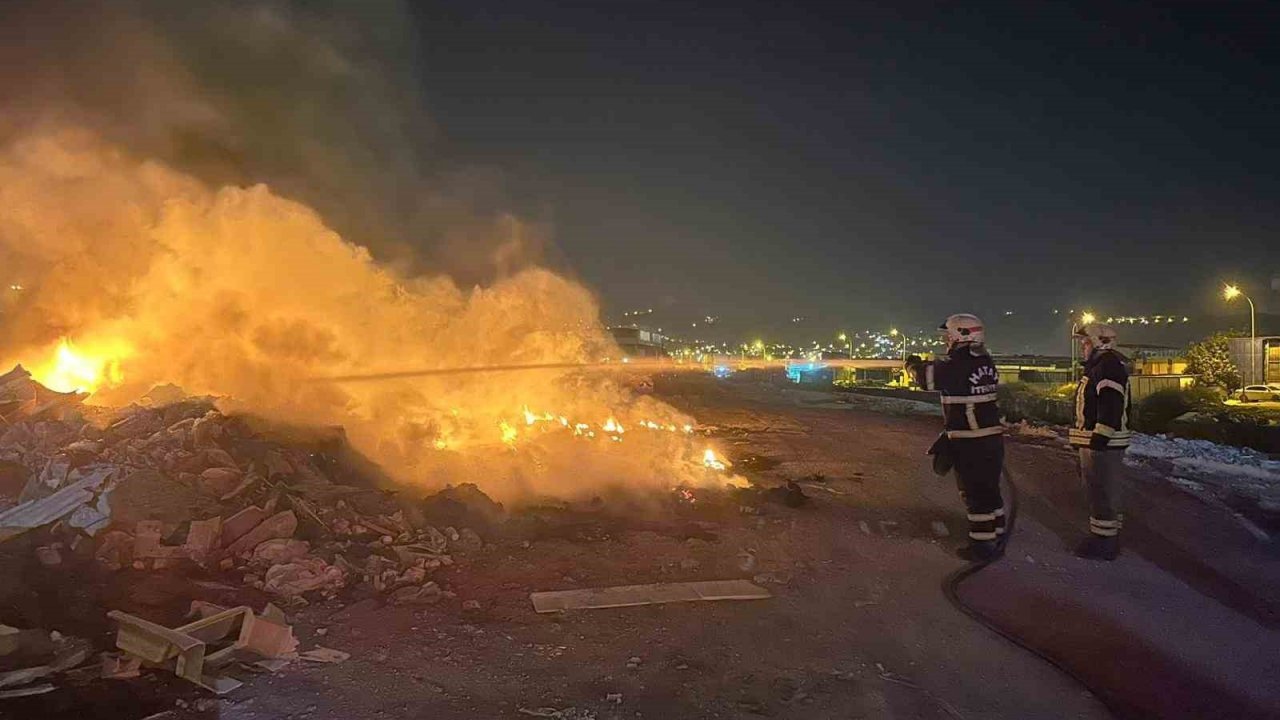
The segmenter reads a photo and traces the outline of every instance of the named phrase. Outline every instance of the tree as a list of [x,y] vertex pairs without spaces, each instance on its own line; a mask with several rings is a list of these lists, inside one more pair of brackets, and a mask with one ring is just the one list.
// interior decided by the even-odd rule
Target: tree
[[1241,373],[1230,357],[1227,339],[1233,334],[1223,333],[1215,333],[1207,338],[1190,346],[1187,351],[1187,372],[1198,376],[1203,384],[1219,386],[1228,389],[1239,387],[1241,380]]

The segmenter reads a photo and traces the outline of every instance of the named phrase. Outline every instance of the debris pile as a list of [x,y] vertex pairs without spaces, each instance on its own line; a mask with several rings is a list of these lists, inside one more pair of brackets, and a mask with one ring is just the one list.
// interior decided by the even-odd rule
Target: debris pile
[[[430,604],[454,596],[438,573],[458,557],[484,549],[481,533],[501,521],[503,509],[473,485],[452,487],[424,501],[400,499],[319,449],[317,442],[276,439],[252,426],[251,419],[221,414],[211,398],[166,398],[168,404],[136,404],[116,411],[83,405],[86,395],[49,392],[20,367],[0,376],[0,544],[23,535],[40,565],[54,570],[69,552],[90,559],[102,573],[190,571],[266,592],[287,608],[352,592],[398,605]],[[242,658],[259,633],[277,630],[284,620],[256,616],[246,608],[233,608],[187,626],[170,629],[118,611],[110,614],[120,627],[119,647],[126,654],[105,660],[105,676],[129,676],[140,664],[169,667],[177,674],[217,691],[228,685],[214,666],[229,658]],[[258,654],[271,660],[294,651]],[[326,439],[341,446],[341,430]],[[191,638],[210,646],[198,652]]]
[[455,554],[477,551],[485,544],[474,529],[427,525],[427,518],[471,518],[481,527],[495,523],[503,509],[472,485],[449,488],[425,503],[398,500],[391,494],[371,488],[337,483],[323,470],[316,454],[262,438],[243,419],[222,415],[209,399],[186,399],[160,407],[136,405],[109,414],[81,406],[83,395],[48,394],[20,367],[1,377],[0,406],[9,409],[0,424],[0,461],[16,494],[2,500],[10,507],[0,512],[0,541],[38,527],[55,525],[62,542],[50,544],[41,560],[56,565],[58,548],[92,539],[97,560],[105,569],[163,569],[189,563],[237,575],[241,581],[291,603],[302,603],[304,595],[331,597],[352,583],[367,583],[396,602],[430,602],[446,595],[429,578],[434,571],[453,564]]

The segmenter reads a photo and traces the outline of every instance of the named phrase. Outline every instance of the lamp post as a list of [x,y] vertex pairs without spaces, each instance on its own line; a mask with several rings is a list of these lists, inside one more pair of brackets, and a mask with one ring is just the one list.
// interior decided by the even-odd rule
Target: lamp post
[[1251,327],[1249,352],[1250,360],[1250,376],[1248,382],[1243,382],[1242,387],[1256,382],[1256,328],[1255,307],[1251,299],[1240,290],[1238,286],[1231,284],[1226,284],[1223,290],[1223,296],[1225,300],[1230,301],[1238,297],[1243,297],[1249,303]]
[[846,343],[847,356],[852,360],[852,345],[851,341],[846,333],[842,333],[838,335],[838,340]]
[[[902,360],[905,362],[907,354],[907,337],[904,333],[902,336]],[[895,328],[890,330],[890,335],[895,337],[899,335],[899,331]]]

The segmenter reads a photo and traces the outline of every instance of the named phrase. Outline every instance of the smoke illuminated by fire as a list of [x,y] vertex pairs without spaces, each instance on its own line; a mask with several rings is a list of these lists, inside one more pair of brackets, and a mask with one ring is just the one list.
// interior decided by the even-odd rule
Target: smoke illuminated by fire
[[[402,277],[375,262],[368,251],[339,237],[308,207],[273,194],[266,186],[214,188],[160,163],[137,158],[84,130],[60,129],[21,137],[0,152],[0,282],[25,288],[8,309],[0,357],[24,364],[52,389],[94,391],[94,403],[129,403],[157,384],[174,383],[190,393],[224,397],[227,407],[293,423],[345,426],[352,443],[402,481],[431,486],[474,479],[500,496],[580,493],[610,483],[663,487],[706,481],[706,467],[691,441],[692,420],[653,398],[635,395],[611,376],[556,370],[340,385],[315,378],[398,369],[595,361],[619,354],[598,320],[596,301],[584,287],[540,268],[525,269],[487,287],[459,288],[449,277]],[[581,443],[581,438],[616,441]]]

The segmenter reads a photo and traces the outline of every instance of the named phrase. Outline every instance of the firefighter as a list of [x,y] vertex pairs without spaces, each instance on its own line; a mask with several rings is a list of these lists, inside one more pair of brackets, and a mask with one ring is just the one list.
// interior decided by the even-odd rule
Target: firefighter
[[1128,423],[1130,400],[1127,360],[1116,348],[1116,331],[1106,324],[1088,324],[1076,331],[1083,349],[1084,370],[1076,391],[1076,422],[1070,433],[1070,443],[1078,448],[1081,478],[1087,494],[1090,511],[1089,535],[1076,551],[1080,557],[1111,561],[1119,554],[1119,534],[1122,524],[1121,489],[1124,453],[1130,442]]
[[1004,507],[999,483],[1003,465],[1004,447],[996,393],[998,379],[996,367],[984,344],[985,336],[982,321],[970,313],[949,316],[940,328],[945,333],[947,355],[929,363],[913,355],[905,363],[916,384],[925,389],[940,392],[944,418],[944,432],[930,452],[946,459],[935,458],[935,468],[954,467],[961,496],[967,508],[969,544],[957,551],[958,556],[971,561],[987,561],[1002,553],[1005,527]]

